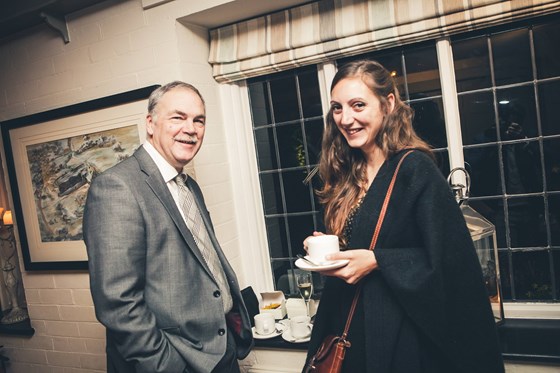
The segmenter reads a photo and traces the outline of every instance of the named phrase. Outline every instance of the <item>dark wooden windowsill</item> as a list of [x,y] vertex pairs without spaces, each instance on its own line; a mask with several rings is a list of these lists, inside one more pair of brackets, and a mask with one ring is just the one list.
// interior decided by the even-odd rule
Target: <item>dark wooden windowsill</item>
[[11,335],[30,336],[34,335],[35,331],[31,326],[30,320],[28,319],[21,322],[13,324],[0,324],[0,334],[7,335]]
[[507,361],[529,361],[560,364],[560,319],[551,320],[535,319],[507,319],[498,327],[504,359]]
[[[560,358],[560,320],[522,319],[507,319],[498,326],[502,348],[504,360],[509,361],[541,362],[559,364]],[[308,343],[295,344],[284,341],[280,336],[267,340],[255,340],[255,346],[261,348],[268,348],[290,350],[307,350]]]

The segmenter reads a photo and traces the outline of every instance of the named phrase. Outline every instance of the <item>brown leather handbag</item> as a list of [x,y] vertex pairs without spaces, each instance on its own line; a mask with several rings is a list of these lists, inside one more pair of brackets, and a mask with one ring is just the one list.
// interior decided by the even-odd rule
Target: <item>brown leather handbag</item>
[[[341,336],[331,335],[326,336],[318,350],[309,361],[305,368],[304,373],[340,373],[342,370],[342,365],[345,355],[346,349],[351,347],[351,343],[347,338],[349,329],[363,285],[362,280],[357,286],[344,330]],[[396,179],[398,172],[403,161],[412,151],[412,150],[404,154],[400,160],[396,168],[383,203],[379,218],[377,222],[370,246],[370,250],[374,249],[379,235]]]

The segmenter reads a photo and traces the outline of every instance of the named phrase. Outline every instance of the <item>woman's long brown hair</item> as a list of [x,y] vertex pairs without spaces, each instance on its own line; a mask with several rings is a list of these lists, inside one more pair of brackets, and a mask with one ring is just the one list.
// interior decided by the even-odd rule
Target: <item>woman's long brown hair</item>
[[[367,189],[366,161],[361,151],[350,147],[335,123],[331,108],[326,117],[326,126],[322,141],[322,149],[319,164],[319,173],[324,185],[317,192],[320,202],[324,205],[325,223],[328,233],[337,235],[343,240],[342,244],[346,245],[342,233],[348,216],[353,206],[358,202],[360,197]],[[413,110],[400,99],[399,92],[394,80],[389,71],[376,61],[366,60],[360,60],[343,65],[336,74],[331,85],[331,91],[342,79],[359,77],[380,100],[382,110],[386,113],[383,120],[381,129],[375,139],[376,144],[382,152],[386,159],[405,148],[414,148],[432,155],[429,145],[416,134],[412,126]],[[392,93],[395,98],[394,108],[391,113],[387,113],[389,105],[387,98]]]

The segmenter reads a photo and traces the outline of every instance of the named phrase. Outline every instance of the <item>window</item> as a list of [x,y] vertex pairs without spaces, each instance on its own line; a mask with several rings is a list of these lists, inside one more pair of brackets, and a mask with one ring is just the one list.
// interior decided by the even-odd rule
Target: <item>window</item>
[[[496,225],[499,244],[502,287],[504,299],[509,302],[560,301],[560,127],[552,109],[560,106],[560,65],[554,62],[560,60],[560,24],[554,22],[527,24],[489,33],[452,38],[451,49],[438,48],[438,42],[415,44],[332,61],[338,66],[352,60],[366,58],[376,59],[395,74],[402,98],[415,109],[414,126],[420,136],[433,146],[443,175],[449,175],[450,153],[460,153],[471,176],[471,205]],[[295,255],[303,252],[302,241],[311,232],[321,226],[318,204],[313,195],[314,179],[309,186],[301,183],[317,162],[322,130],[321,93],[316,65],[247,80],[268,240],[271,265],[276,287],[288,293],[296,293],[289,275],[293,272]],[[452,51],[458,96],[444,98],[458,105],[460,122],[446,123],[438,56]],[[463,139],[458,145],[448,143],[448,134],[456,130]]]
[[556,116],[552,116],[552,106],[559,105],[560,69],[555,61],[560,57],[557,46],[560,41],[560,24],[548,23],[488,34],[452,42],[453,48],[465,163],[472,177],[471,206],[488,218],[496,227],[498,243],[503,297],[508,301],[558,301],[560,281],[560,223],[560,178],[560,130]]
[[[314,66],[247,81],[253,124],[253,130],[257,159],[271,264],[275,287],[288,294],[297,292],[293,279],[295,256],[304,253],[302,242],[313,230],[318,229],[318,211],[313,189],[313,182],[305,184],[303,181],[318,161],[323,129],[323,116],[319,91],[317,70]],[[315,292],[320,291],[320,282],[317,277]]]

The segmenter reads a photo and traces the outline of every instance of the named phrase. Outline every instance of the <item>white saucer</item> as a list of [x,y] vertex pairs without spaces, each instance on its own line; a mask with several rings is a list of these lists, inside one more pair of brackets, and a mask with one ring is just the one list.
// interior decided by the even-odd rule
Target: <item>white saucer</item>
[[[348,264],[349,260],[347,259],[330,262],[317,266],[312,265],[302,259],[296,259],[295,265],[299,268],[308,271],[323,271],[335,269],[342,267]],[[304,258],[308,258],[307,256]]]
[[255,327],[252,327],[252,330],[253,338],[258,339],[270,339],[276,337],[280,335],[285,331],[286,327],[286,326],[280,323],[276,323],[275,326],[275,331],[269,334],[265,335],[261,335],[257,333],[256,334]]
[[309,342],[310,340],[311,335],[310,335],[307,337],[299,339],[294,339],[296,338],[292,337],[290,328],[287,328],[282,334],[282,338],[286,341],[292,343],[302,343]]

